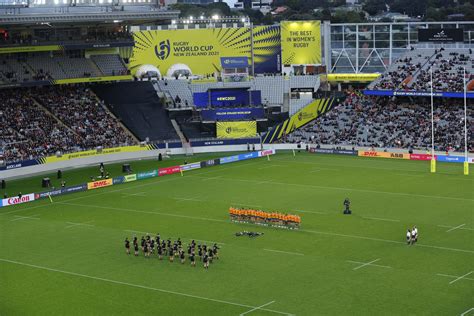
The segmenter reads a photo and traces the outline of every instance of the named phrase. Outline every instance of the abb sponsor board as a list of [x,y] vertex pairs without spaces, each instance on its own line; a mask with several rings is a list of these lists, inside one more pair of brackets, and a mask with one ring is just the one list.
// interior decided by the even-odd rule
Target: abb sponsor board
[[31,194],[22,195],[21,197],[17,196],[3,199],[1,201],[1,205],[4,206],[8,206],[25,203],[30,202],[35,200],[35,194],[33,193]]

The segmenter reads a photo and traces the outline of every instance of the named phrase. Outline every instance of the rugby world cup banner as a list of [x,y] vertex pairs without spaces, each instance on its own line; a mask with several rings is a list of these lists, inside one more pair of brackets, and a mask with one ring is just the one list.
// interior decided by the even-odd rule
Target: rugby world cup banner
[[281,21],[281,33],[282,61],[283,65],[302,64],[321,64],[321,44],[320,21]]
[[254,137],[257,133],[257,126],[256,121],[241,121],[237,122],[216,122],[216,132],[217,138],[234,138],[232,139],[241,138],[245,138]]
[[[130,69],[134,74],[141,65],[152,65],[157,67],[163,75],[166,75],[173,65],[184,64],[196,75],[204,75],[222,71],[222,63],[227,58],[238,60],[251,59],[253,45],[255,73],[274,72],[281,72],[280,62],[281,42],[279,26],[260,26],[253,29],[247,27],[235,28],[192,29],[182,30],[164,30],[142,31],[133,33],[135,44],[130,61]],[[239,67],[244,65],[239,63]]]

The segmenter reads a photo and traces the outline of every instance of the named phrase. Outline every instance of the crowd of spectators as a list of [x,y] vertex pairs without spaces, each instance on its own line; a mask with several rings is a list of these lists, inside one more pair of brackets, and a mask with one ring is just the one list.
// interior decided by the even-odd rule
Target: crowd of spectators
[[474,69],[474,57],[472,49],[460,49],[458,50],[441,48],[430,51],[424,51],[421,53],[416,50],[409,51],[405,56],[394,62],[387,72],[381,75],[381,77],[370,87],[375,90],[397,90],[420,91],[431,91],[431,69],[433,69],[433,90],[436,92],[462,92],[464,89],[464,69],[466,69],[466,83],[474,79],[472,73]]
[[[286,141],[295,143],[302,142],[320,145],[360,146],[365,147],[418,149],[423,150],[431,147],[431,109],[429,98],[412,101],[405,99],[375,98],[362,95],[358,93],[351,93],[344,102],[336,106],[322,117],[287,136]],[[442,151],[464,151],[464,108],[462,99],[458,100],[438,99],[434,105],[435,149]],[[474,116],[474,109],[471,105],[468,109],[468,146],[470,151],[474,150],[473,126]]]
[[94,96],[90,90],[82,86],[54,86],[29,89],[0,90],[0,97],[3,101],[0,105],[0,132],[2,136],[0,140],[0,145],[4,150],[4,156],[8,162],[13,162],[69,152],[94,149],[100,146],[106,148],[136,144],[134,140],[115,118],[107,111],[103,103]]

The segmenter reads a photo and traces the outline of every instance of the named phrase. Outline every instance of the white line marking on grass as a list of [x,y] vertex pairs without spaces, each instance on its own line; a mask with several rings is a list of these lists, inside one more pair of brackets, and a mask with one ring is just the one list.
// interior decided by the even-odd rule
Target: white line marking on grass
[[150,234],[147,232],[140,231],[134,230],[124,230],[126,232],[137,233],[146,234]]
[[[369,237],[363,236],[351,235],[329,232],[318,231],[301,229],[298,231],[325,235],[332,236],[336,236],[350,238],[368,240],[383,242],[390,243],[401,244],[405,245],[407,243],[406,242],[376,238]],[[453,248],[438,246],[423,244],[417,243],[417,247],[423,247],[450,251],[470,253],[474,253],[474,250],[470,250]]]
[[[166,179],[158,181],[147,183],[146,183],[139,185],[135,185],[132,187],[127,186],[121,189],[100,192],[96,194],[88,194],[74,198],[64,200],[61,202],[66,202],[89,198],[106,194],[114,193],[129,190],[132,188],[136,188],[148,186],[156,185],[160,184],[164,182],[174,181],[176,180],[183,179],[183,177],[176,177],[174,178]],[[11,211],[10,212],[0,213],[0,215],[5,215],[18,212],[39,208],[45,207],[50,205],[54,205],[54,203],[53,204],[49,203],[45,203],[45,204],[28,207],[23,208]],[[157,180],[159,179],[158,177]]]
[[353,270],[357,270],[363,267],[371,265],[371,264],[380,260],[380,258],[373,260],[369,262],[363,263],[360,265],[354,268],[353,269]]
[[215,219],[190,216],[159,212],[145,211],[131,209],[119,208],[103,206],[96,205],[80,204],[61,202],[57,203],[60,204],[75,206],[87,207],[104,209],[122,211],[126,212],[139,213],[156,215],[160,215],[174,217],[192,219],[203,220],[207,221],[222,222],[228,223],[228,221],[226,220]]
[[322,186],[317,185],[294,183],[289,183],[273,181],[270,180],[266,181],[262,181],[246,179],[223,177],[222,180],[224,180],[236,182],[236,181],[243,182],[261,184],[266,183],[278,185],[288,186],[292,186],[310,188],[325,189],[329,190],[354,192],[382,194],[399,196],[403,196],[418,197],[436,199],[458,200],[463,201],[474,201],[474,199],[461,198],[436,195],[427,195],[407,193],[398,192],[382,191],[371,190],[359,189],[340,187]]
[[460,228],[466,225],[467,224],[461,224],[461,225],[454,227],[453,227],[446,231],[446,232],[450,232]]
[[202,179],[202,181],[216,180],[220,178],[222,178],[222,176],[218,176],[214,177],[211,177]]
[[258,170],[262,170],[275,167],[281,167],[281,165],[280,165],[274,164],[276,165],[270,165],[259,168],[258,169]]
[[[93,276],[79,273],[56,269],[21,262],[7,259],[0,258],[0,261],[38,269],[43,270],[65,274],[84,278],[106,282],[116,284],[123,285],[131,287],[154,291],[186,297],[191,298],[208,301],[230,305],[238,306],[248,308],[258,308],[255,306],[244,304],[228,301],[210,298],[189,294],[178,292],[136,284],[98,277]],[[262,308],[258,309],[278,314],[287,315],[291,316],[292,314],[284,312],[268,309]]]
[[372,220],[386,221],[393,222],[400,222],[400,220],[392,219],[381,218],[373,217],[368,217],[362,216],[361,218]]
[[[474,231],[474,229],[465,227],[462,227],[457,229],[463,230],[467,230]],[[454,228],[454,226],[442,225],[438,225],[438,227],[449,228]]]
[[[459,276],[450,275],[444,274],[436,274],[439,276],[447,277],[455,279],[459,277]],[[465,277],[464,280],[469,280],[474,281],[474,279],[472,278]]]
[[66,223],[71,225],[64,227],[67,229],[72,227],[83,226],[90,227],[94,227],[94,225],[88,223],[94,222],[92,221],[87,221],[89,222],[80,223],[70,222],[66,222]]
[[310,213],[313,214],[327,214],[329,213],[317,211],[311,211],[303,210],[297,209],[299,210],[292,210],[292,212]]
[[254,207],[259,208],[264,206],[261,205],[250,204],[240,203],[236,203],[232,202],[229,204],[236,206],[243,206]]
[[450,284],[452,284],[464,278],[474,272],[474,271],[471,271],[467,273],[466,274],[457,278],[449,283]]
[[38,216],[37,213],[36,215],[28,216],[18,216],[16,215],[14,216],[15,218],[9,221],[16,221],[30,219],[39,220],[41,219],[34,216]]
[[[172,217],[184,218],[217,222],[221,222],[225,223],[232,224],[230,221],[218,219],[197,217],[167,213],[144,211],[137,210],[94,205],[81,204],[62,202],[56,202],[59,204],[86,207],[105,209],[121,211],[127,212],[148,214],[169,216]],[[368,237],[363,236],[351,235],[330,232],[326,232],[310,230],[306,230],[300,229],[299,231],[303,232],[326,235],[331,236],[335,236],[375,241],[405,245],[407,243],[404,241],[399,241]],[[474,253],[474,250],[470,250],[453,248],[438,246],[417,243],[417,247],[423,247],[444,250],[459,252],[470,253]]]
[[240,314],[239,316],[242,316],[250,313],[254,311],[258,310],[275,302],[276,301],[272,301],[270,302],[269,302],[260,306],[254,308],[246,312]]
[[474,310],[474,307],[471,308],[461,314],[460,315],[460,316],[464,316],[468,314],[472,311]]
[[205,200],[194,198],[188,198],[176,197],[172,198],[175,200],[178,200],[178,202],[187,201],[202,202]]
[[136,193],[123,193],[121,194],[125,196],[123,197],[132,196],[142,196],[140,197],[146,196],[146,192],[140,192]]
[[377,259],[369,263],[366,263],[357,261],[347,260],[347,262],[358,264],[360,265],[360,266],[353,269],[354,270],[361,268],[361,267],[369,265],[372,266],[386,268],[391,268],[393,267],[381,265],[375,264],[372,263],[381,259]]
[[263,249],[263,250],[271,252],[282,253],[286,254],[295,255],[304,256],[304,254],[302,253],[290,252],[277,250],[269,249]]

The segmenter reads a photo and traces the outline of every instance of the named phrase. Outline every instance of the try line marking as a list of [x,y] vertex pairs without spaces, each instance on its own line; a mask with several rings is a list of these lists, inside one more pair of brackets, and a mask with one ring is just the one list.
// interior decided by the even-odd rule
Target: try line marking
[[258,310],[275,302],[276,301],[272,301],[270,302],[269,302],[258,307],[256,307],[246,312],[240,314],[239,316],[242,316],[250,313],[256,310]]
[[125,282],[82,274],[63,270],[55,269],[37,265],[30,264],[12,260],[0,258],[0,262],[4,262],[19,265],[37,269],[60,273],[95,280],[132,287],[176,295],[197,299],[202,300],[210,301],[218,303],[237,306],[249,308],[256,310],[258,309],[278,314],[292,316],[292,314],[288,313],[264,308],[260,307],[228,301],[210,298],[189,294],[173,291],[166,290],[158,288],[151,287]]

